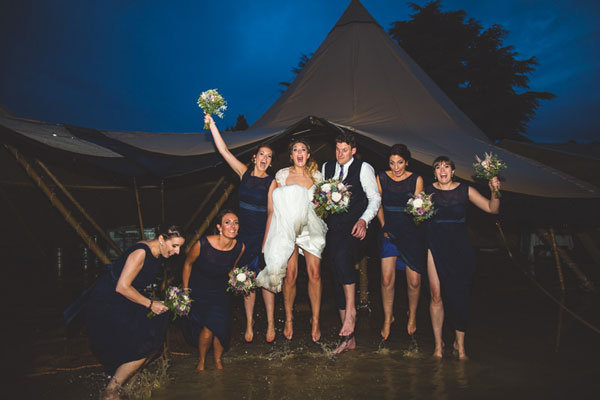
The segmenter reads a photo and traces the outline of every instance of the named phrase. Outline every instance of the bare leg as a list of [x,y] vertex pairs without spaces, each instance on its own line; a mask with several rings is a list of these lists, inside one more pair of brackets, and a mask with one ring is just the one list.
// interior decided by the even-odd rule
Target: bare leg
[[456,335],[454,343],[454,349],[458,352],[458,356],[459,360],[469,360],[469,358],[466,353],[465,348],[464,339],[465,341],[465,332],[460,331],[456,330],[455,333]]
[[304,253],[306,261],[308,277],[308,293],[311,304],[312,316],[311,322],[312,328],[311,335],[314,342],[320,341],[321,334],[319,322],[320,316],[320,311],[322,288],[320,270],[320,258],[316,257],[316,256],[305,251]]
[[275,337],[274,316],[274,312],[275,294],[269,290],[262,288],[263,301],[264,300],[267,317],[267,324],[268,322],[266,337],[266,341],[270,343],[274,341]]
[[246,317],[246,331],[244,337],[245,341],[249,343],[253,341],[253,313],[255,304],[256,294],[254,290],[244,297],[244,305]]
[[126,381],[143,365],[147,358],[142,359],[125,363],[118,367],[114,374],[112,378],[109,382],[105,390],[104,399],[120,399],[119,390]]
[[345,284],[343,286],[346,304],[346,311],[344,317],[343,324],[339,334],[341,336],[347,336],[351,335],[354,331],[356,318],[355,295],[355,284]]
[[298,270],[298,247],[296,246],[287,264],[286,278],[284,279],[283,288],[284,305],[286,317],[283,335],[289,340],[291,340],[293,335],[293,307],[296,295],[296,282]]
[[441,296],[441,289],[439,279],[431,251],[428,250],[428,260],[427,264],[431,298],[430,305],[430,312],[435,342],[434,357],[442,358],[443,354],[442,329],[444,317],[444,313],[443,304]]
[[413,270],[408,266],[406,268],[407,290],[408,295],[409,311],[407,329],[409,335],[413,335],[416,330],[416,315],[419,299],[421,283],[421,275]]
[[[332,354],[339,354],[347,350],[352,350],[356,348],[356,341],[352,332],[346,336],[335,350],[333,350]],[[340,317],[343,324],[347,317],[350,318],[351,313],[349,311],[347,314],[346,310],[339,310]],[[346,286],[354,286],[352,285],[344,285],[345,292],[346,294]],[[355,321],[356,311],[354,307],[354,319]]]
[[384,314],[384,321],[380,333],[384,341],[389,337],[391,324],[394,320],[393,313],[393,307],[395,288],[395,271],[396,257],[387,257],[382,259],[381,260],[381,288],[382,302]]
[[195,371],[203,371],[205,367],[205,360],[207,352],[210,346],[213,341],[213,332],[208,329],[209,328],[204,327],[200,333],[199,338],[199,360]]
[[213,342],[213,350],[215,363],[218,370],[222,370],[223,368],[221,360],[222,355],[224,351],[224,348],[217,337],[215,336],[214,335]]

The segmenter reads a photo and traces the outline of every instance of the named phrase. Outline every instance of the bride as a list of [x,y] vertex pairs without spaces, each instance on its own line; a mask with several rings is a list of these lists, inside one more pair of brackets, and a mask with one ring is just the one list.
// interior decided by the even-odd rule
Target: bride
[[264,255],[266,266],[257,277],[257,285],[277,293],[283,290],[286,318],[283,335],[289,340],[293,335],[293,306],[296,293],[296,281],[298,269],[298,252],[305,256],[308,275],[308,291],[312,312],[312,341],[319,341],[321,334],[319,324],[321,293],[320,258],[324,247],[327,225],[316,215],[312,201],[316,183],[322,180],[322,176],[318,169],[316,162],[310,159],[310,146],[303,139],[293,139],[288,148],[292,166],[279,170],[275,177],[278,186],[272,193],[268,215],[266,239],[264,245]]

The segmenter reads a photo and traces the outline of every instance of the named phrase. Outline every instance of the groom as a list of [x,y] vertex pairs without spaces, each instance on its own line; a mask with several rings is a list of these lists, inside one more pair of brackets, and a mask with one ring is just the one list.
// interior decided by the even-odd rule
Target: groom
[[356,276],[355,263],[360,243],[366,236],[368,224],[376,215],[380,206],[381,198],[378,189],[373,167],[367,163],[354,158],[357,149],[354,135],[344,132],[336,137],[336,162],[331,161],[323,164],[322,171],[325,179],[337,178],[350,185],[351,196],[348,211],[344,213],[331,215],[327,219],[328,230],[326,244],[326,252],[334,274],[336,302],[339,310],[342,326],[339,334],[342,338],[342,343],[334,350],[335,354],[356,348],[354,332],[356,318],[355,291]]

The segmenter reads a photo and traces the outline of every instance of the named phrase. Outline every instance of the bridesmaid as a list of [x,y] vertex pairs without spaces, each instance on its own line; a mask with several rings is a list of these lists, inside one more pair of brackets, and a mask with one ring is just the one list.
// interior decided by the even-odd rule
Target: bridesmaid
[[183,289],[191,289],[190,295],[192,302],[188,322],[193,343],[199,346],[199,361],[195,370],[200,371],[204,370],[206,354],[212,343],[214,358],[217,369],[223,369],[221,357],[225,349],[229,347],[231,328],[230,296],[227,292],[228,278],[230,272],[237,264],[244,251],[244,245],[242,241],[237,239],[239,227],[238,217],[233,212],[226,210],[218,214],[216,227],[219,233],[214,235],[204,236],[194,244],[186,258],[182,273]]
[[406,274],[409,307],[407,329],[409,335],[413,335],[416,330],[416,312],[419,298],[421,282],[421,275],[425,269],[425,241],[422,228],[416,226],[410,216],[404,212],[404,207],[411,195],[415,195],[423,191],[423,178],[411,172],[406,169],[411,159],[410,150],[403,144],[396,144],[391,147],[388,158],[390,170],[380,172],[377,177],[378,190],[382,196],[382,204],[377,215],[379,221],[382,227],[381,250],[381,289],[384,314],[384,321],[381,331],[382,340],[387,340],[394,319],[393,314],[396,269],[405,270]]
[[[246,247],[243,257],[240,261],[240,266],[246,265],[258,275],[260,267],[259,263],[268,221],[268,211],[271,207],[271,195],[276,186],[274,178],[266,173],[271,164],[273,151],[268,145],[260,145],[252,160],[253,165],[252,170],[237,159],[228,149],[218,130],[214,121],[210,115],[205,115],[205,121],[209,126],[217,149],[231,168],[237,173],[241,180],[238,193],[239,203],[239,212],[240,228],[239,237]],[[274,310],[275,294],[265,289],[261,289],[265,305],[268,325],[266,335],[266,342],[273,342],[275,337]],[[253,342],[253,315],[256,295],[254,291],[244,297],[244,304],[246,316],[246,329],[244,337],[246,342]]]
[[[449,157],[439,156],[433,163],[435,182],[426,188],[426,193],[431,194],[436,210],[434,217],[427,225],[427,242],[428,246],[427,265],[431,296],[430,311],[435,341],[434,357],[443,358],[442,328],[445,315],[455,330],[455,338],[453,346],[460,360],[468,360],[464,344],[473,274],[475,270],[475,255],[467,232],[466,215],[469,201],[487,213],[498,214],[501,202],[493,196],[488,200],[474,188],[465,183],[454,182],[455,164]],[[500,190],[500,181],[494,177],[488,184],[491,191]]]
[[[168,308],[160,301],[156,301],[150,296],[143,294],[145,288],[153,283],[159,271],[161,258],[167,258],[179,253],[184,241],[181,229],[176,226],[160,227],[156,240],[140,241],[128,249],[123,256],[108,267],[108,271],[100,277],[91,292],[85,312],[89,338],[92,351],[103,365],[106,373],[112,376],[108,384],[103,397],[107,399],[118,399],[121,386],[162,347],[168,323]],[[146,317],[149,312],[156,314],[153,318]]]

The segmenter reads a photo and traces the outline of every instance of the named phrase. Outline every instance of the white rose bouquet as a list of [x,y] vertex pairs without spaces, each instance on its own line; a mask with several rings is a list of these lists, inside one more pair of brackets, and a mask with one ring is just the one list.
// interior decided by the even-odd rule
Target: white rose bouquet
[[431,199],[433,194],[426,195],[424,191],[415,195],[411,195],[411,198],[407,202],[407,206],[404,211],[413,216],[413,220],[417,226],[424,221],[429,219],[435,214],[434,204]]
[[[507,164],[500,160],[496,154],[484,152],[485,157],[482,160],[479,156],[475,155],[476,162],[473,165],[475,172],[474,177],[476,178],[483,179],[488,181],[499,175],[500,170],[507,168]],[[498,200],[501,196],[500,192],[496,189],[494,189],[494,195]]]
[[[224,114],[223,113],[227,108],[227,103],[223,96],[218,93],[217,89],[209,89],[209,90],[202,92],[197,101],[198,106],[207,114],[214,114],[218,116],[222,119]],[[209,129],[209,125],[205,124],[204,129]]]
[[337,214],[347,212],[350,203],[351,193],[349,190],[350,186],[337,179],[329,179],[318,183],[314,194],[314,198],[316,205],[315,211],[317,215],[323,219],[327,218],[331,214]]
[[255,272],[251,271],[245,266],[242,267],[234,268],[230,274],[230,278],[228,282],[228,286],[227,291],[233,292],[237,294],[241,294],[246,295],[248,294],[257,287],[256,282],[256,277]]
[[[168,307],[173,314],[173,320],[179,316],[187,316],[191,308],[191,304],[192,300],[189,295],[190,289],[182,289],[181,287],[173,286],[169,286],[165,292],[165,296],[164,305]],[[150,319],[155,315],[151,310],[147,315]]]

